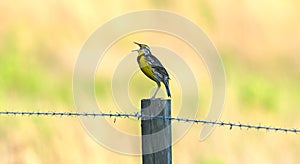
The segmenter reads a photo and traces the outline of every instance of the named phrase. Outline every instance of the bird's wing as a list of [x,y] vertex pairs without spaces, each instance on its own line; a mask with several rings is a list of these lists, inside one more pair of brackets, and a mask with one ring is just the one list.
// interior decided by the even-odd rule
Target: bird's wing
[[154,67],[163,67],[163,65],[161,63],[155,56],[151,55],[145,55],[146,59],[151,66]]
[[159,60],[154,56],[152,55],[147,55],[145,56],[149,64],[150,64],[153,71],[156,77],[162,81],[166,78],[169,79],[169,76],[166,70]]
[[169,76],[165,68],[163,67],[158,67],[154,66],[156,67],[152,67],[153,71],[155,75],[155,76],[159,77],[160,80],[163,81],[167,78],[168,80],[169,78]]

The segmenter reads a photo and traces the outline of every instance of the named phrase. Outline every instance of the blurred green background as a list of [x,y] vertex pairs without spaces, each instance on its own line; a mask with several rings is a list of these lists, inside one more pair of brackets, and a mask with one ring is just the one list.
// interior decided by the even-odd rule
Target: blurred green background
[[[280,0],[237,0],[219,1],[215,0],[175,1],[166,0],[142,1],[45,1],[23,0],[25,1],[0,1],[0,111],[75,111],[72,96],[72,75],[75,62],[81,47],[90,34],[99,26],[112,18],[134,10],[153,9],[159,9],[170,10],[186,17],[194,22],[204,30],[215,44],[220,53],[224,63],[227,79],[227,90],[225,108],[221,119],[226,121],[269,125],[287,127],[300,127],[298,103],[300,98],[300,2],[291,0],[284,1]],[[141,163],[141,157],[125,155],[113,152],[97,144],[86,132],[80,124],[78,118],[22,117],[0,116],[0,163],[100,163]],[[203,142],[198,141],[200,126],[195,124],[186,136],[173,146],[173,163],[300,163],[300,141],[298,135],[251,130],[217,128],[210,137]],[[99,96],[108,91],[106,79],[98,81],[96,91]],[[125,125],[128,120],[120,120],[119,125],[117,120],[115,127]],[[124,46],[127,52],[135,47],[130,43],[130,47]],[[199,116],[200,120],[207,114],[202,112]],[[136,126],[133,131],[138,132],[140,127]],[[204,97],[204,101],[209,101],[209,97]],[[208,90],[203,94],[209,96]],[[146,89],[153,83],[149,82]],[[142,95],[136,94],[137,99]]]

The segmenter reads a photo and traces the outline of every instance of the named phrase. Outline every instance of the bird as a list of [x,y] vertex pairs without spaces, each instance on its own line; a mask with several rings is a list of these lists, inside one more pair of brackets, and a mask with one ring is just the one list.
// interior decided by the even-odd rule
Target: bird
[[159,90],[161,86],[161,82],[165,85],[166,91],[168,97],[171,97],[171,93],[169,87],[169,80],[170,80],[168,72],[166,70],[159,60],[152,54],[148,45],[135,42],[132,42],[140,47],[136,50],[131,50],[134,52],[138,52],[137,61],[139,66],[141,70],[147,77],[156,82],[157,86],[157,88],[154,94],[151,98],[151,99],[155,99],[156,95]]

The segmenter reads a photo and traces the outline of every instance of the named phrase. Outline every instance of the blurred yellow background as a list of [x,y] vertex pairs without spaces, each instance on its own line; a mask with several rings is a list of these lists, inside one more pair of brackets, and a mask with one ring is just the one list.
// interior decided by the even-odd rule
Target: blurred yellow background
[[[219,1],[215,0],[185,1],[156,0],[152,1],[91,1],[87,2],[79,1],[35,1],[26,0],[22,1],[0,1],[0,111],[75,111],[72,94],[72,77],[74,65],[81,48],[88,36],[102,24],[115,17],[131,11],[147,9],[159,9],[168,10],[179,14],[191,20],[204,30],[215,44],[223,60],[227,79],[227,88],[225,108],[221,120],[237,122],[286,127],[300,127],[298,104],[300,96],[300,2],[289,0],[284,1],[278,0],[269,1],[265,0],[237,0]],[[141,163],[141,157],[125,155],[113,152],[97,144],[86,132],[82,127],[78,118],[24,117],[0,116],[0,163],[65,163]],[[300,141],[298,135],[251,130],[216,128],[210,137],[203,142],[198,141],[200,126],[194,124],[186,136],[173,146],[173,163],[300,163]],[[101,81],[96,80],[96,91],[99,96],[107,91],[107,81]],[[137,48],[130,42],[117,52],[123,55],[124,50],[128,51]],[[209,107],[209,96],[204,96],[204,103],[199,107]],[[114,126],[124,126],[129,121],[120,119],[120,123],[116,122]],[[136,126],[130,126],[129,130],[139,133],[140,127]],[[153,85],[150,82],[142,88],[146,90]],[[211,95],[208,89],[203,91],[202,95]],[[198,118],[202,119],[207,113],[199,113]],[[138,92],[137,98],[142,98]]]

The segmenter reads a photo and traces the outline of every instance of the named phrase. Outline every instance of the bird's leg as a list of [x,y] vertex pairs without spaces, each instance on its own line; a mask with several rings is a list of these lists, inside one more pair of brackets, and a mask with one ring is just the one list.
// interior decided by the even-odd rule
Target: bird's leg
[[157,88],[154,94],[151,98],[151,99],[155,99],[155,97],[159,90],[161,86],[160,83],[159,83]]

